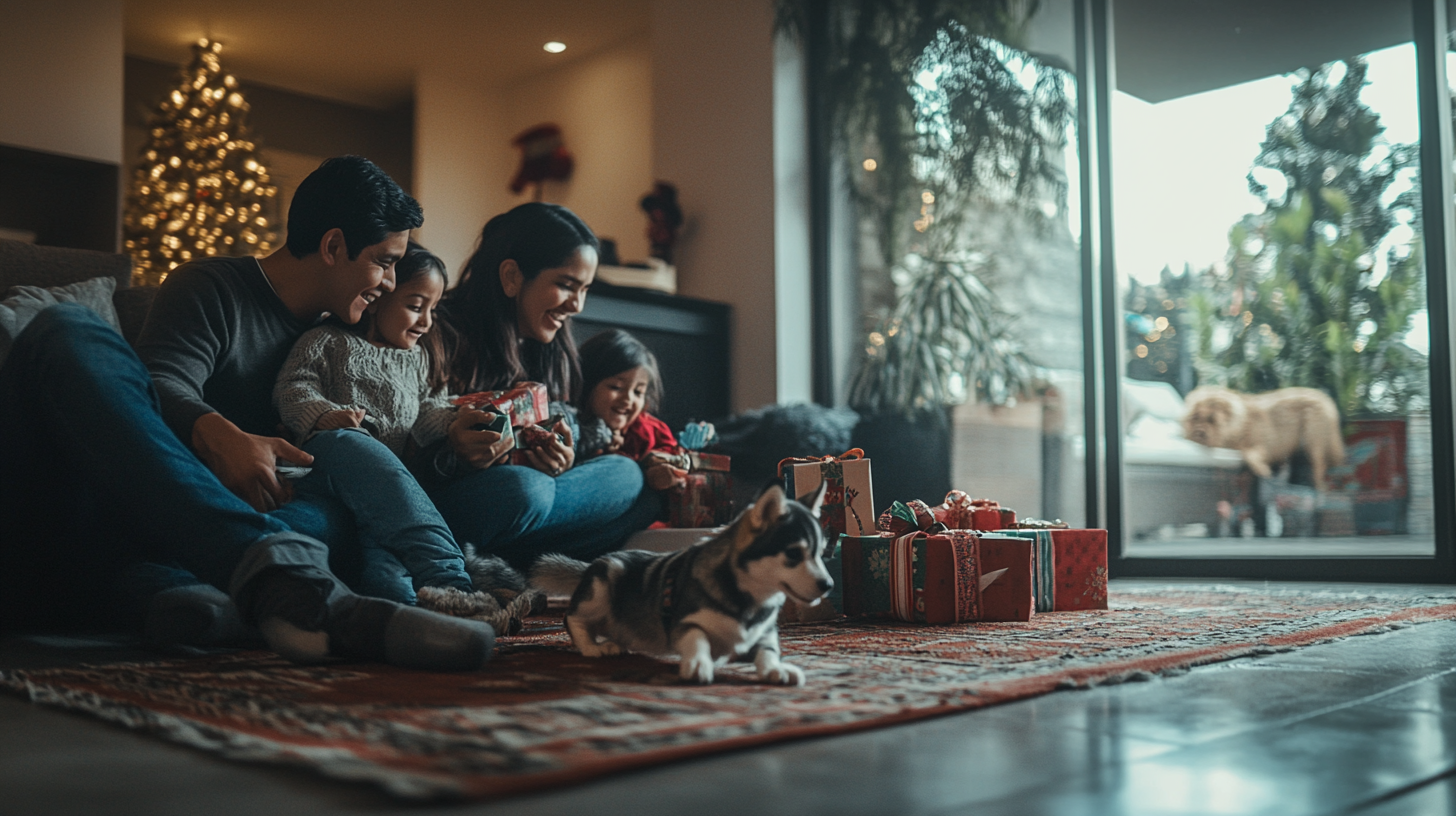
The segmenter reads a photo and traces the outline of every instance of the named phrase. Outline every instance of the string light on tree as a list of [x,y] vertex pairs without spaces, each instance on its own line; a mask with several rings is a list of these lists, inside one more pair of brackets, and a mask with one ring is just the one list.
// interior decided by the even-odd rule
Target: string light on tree
[[233,76],[224,72],[219,58],[221,44],[204,38],[193,46],[193,59],[183,71],[179,85],[162,99],[150,120],[148,137],[132,177],[125,209],[125,247],[132,260],[138,285],[159,284],[172,269],[193,259],[218,255],[262,255],[272,251],[277,240],[268,216],[270,200],[278,195],[251,139],[246,121],[249,108]]

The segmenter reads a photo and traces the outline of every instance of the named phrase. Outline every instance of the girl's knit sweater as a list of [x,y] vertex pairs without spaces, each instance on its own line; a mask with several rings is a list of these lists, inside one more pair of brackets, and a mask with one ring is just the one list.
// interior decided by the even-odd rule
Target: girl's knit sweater
[[410,436],[421,448],[443,438],[456,415],[443,389],[431,391],[428,384],[428,360],[424,348],[402,349],[377,347],[352,332],[337,326],[325,325],[308,331],[297,341],[280,371],[274,390],[274,402],[286,427],[300,444],[312,436],[319,417],[330,411],[362,407],[367,415],[365,427],[396,454],[402,456]]

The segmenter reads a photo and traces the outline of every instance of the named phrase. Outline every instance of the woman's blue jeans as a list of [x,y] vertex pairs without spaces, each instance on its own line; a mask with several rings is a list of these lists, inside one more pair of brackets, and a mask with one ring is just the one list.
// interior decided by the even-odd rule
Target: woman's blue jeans
[[433,489],[430,494],[459,542],[469,542],[484,554],[499,556],[518,569],[527,569],[541,553],[557,553],[587,561],[616,549],[630,534],[648,526],[660,511],[662,499],[655,491],[644,489],[642,473],[637,463],[623,456],[609,455],[589,460],[555,478],[526,466],[502,465],[470,473]]

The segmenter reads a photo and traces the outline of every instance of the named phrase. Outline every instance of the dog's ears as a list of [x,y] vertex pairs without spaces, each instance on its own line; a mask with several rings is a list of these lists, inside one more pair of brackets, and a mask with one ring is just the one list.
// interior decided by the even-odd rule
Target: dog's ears
[[774,522],[783,514],[786,498],[783,488],[777,484],[773,484],[764,490],[747,511],[749,526],[755,531],[764,529]]
[[809,509],[815,518],[818,518],[822,507],[827,490],[827,481],[821,481],[818,487],[806,503]]

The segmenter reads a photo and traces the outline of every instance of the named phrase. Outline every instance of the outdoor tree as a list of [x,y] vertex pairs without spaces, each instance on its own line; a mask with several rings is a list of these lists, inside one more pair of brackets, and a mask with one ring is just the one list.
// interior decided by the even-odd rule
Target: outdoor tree
[[193,46],[193,59],[183,71],[178,85],[160,101],[148,124],[148,137],[132,176],[124,214],[125,247],[133,262],[137,284],[159,284],[173,268],[192,259],[218,255],[267,254],[278,239],[269,222],[267,204],[277,194],[246,127],[249,108],[234,77],[224,72],[219,59],[221,44],[203,39]]
[[1359,99],[1367,76],[1364,60],[1353,58],[1301,72],[1289,109],[1270,124],[1248,180],[1250,190],[1264,201],[1265,211],[1246,216],[1231,229],[1227,268],[1204,271],[1206,286],[1189,300],[1196,328],[1200,380],[1252,393],[1294,385],[1327,390],[1346,416],[1399,412],[1425,398],[1426,366],[1424,356],[1404,342],[1416,313],[1425,306],[1415,146],[1386,142],[1379,116]]

